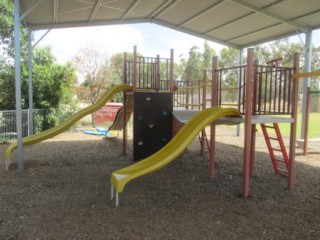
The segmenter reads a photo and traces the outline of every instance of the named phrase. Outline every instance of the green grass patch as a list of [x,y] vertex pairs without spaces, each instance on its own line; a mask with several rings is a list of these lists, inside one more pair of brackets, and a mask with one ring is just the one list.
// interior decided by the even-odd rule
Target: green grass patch
[[[320,113],[311,113],[309,117],[309,132],[308,137],[309,139],[314,138],[320,138]],[[283,137],[289,137],[290,135],[290,123],[280,123],[279,126]],[[300,112],[297,117],[297,136],[298,140],[301,136],[300,137],[301,131],[301,118],[302,116]],[[274,117],[291,117],[288,115],[283,115],[281,116],[277,115]],[[257,128],[260,133],[262,133],[261,129],[259,124],[258,123]],[[227,126],[231,128],[236,128],[236,126]],[[241,128],[243,129],[244,125],[245,124],[241,124]]]
[[[308,138],[319,138],[320,136],[320,113],[311,113],[309,116],[309,131]],[[290,133],[290,124],[286,123],[280,123],[279,126],[281,130],[282,136],[287,137],[289,137]],[[298,114],[297,125],[297,138],[300,138],[301,128],[301,117],[302,119],[301,113]]]

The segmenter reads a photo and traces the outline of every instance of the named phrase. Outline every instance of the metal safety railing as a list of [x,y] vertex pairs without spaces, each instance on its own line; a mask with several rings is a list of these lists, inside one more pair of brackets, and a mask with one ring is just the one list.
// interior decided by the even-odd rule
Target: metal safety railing
[[173,106],[177,109],[181,108],[183,109],[198,110],[203,109],[203,106],[206,105],[210,106],[211,92],[210,94],[211,88],[211,80],[207,81],[205,78],[200,80],[184,80],[176,81],[174,85],[176,89],[175,88],[173,99],[174,99]]
[[149,91],[170,92],[172,91],[173,75],[173,49],[170,53],[170,58],[162,58],[158,55],[155,57],[147,57],[141,56],[137,53],[137,49],[135,45],[132,57],[128,57],[126,53],[124,55],[123,84],[129,84],[133,86],[133,91]]
[[[253,82],[253,105],[252,113],[259,115],[269,115],[290,114],[292,111],[291,98],[292,100],[292,80],[293,68],[270,66],[254,65]],[[217,101],[219,106],[235,106],[243,114],[245,114],[246,88],[246,80],[247,66],[239,66],[230,68],[220,69],[217,70],[217,87],[218,97]]]

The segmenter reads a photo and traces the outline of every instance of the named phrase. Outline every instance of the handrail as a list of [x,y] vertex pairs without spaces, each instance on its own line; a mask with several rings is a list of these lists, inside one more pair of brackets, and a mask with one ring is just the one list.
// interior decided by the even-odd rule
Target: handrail
[[179,102],[177,99],[173,99],[178,105],[184,107],[184,106],[199,107],[203,105],[203,104],[207,102],[211,102],[211,99],[205,99],[207,100],[200,102],[202,103],[196,104],[187,104]]
[[[211,84],[212,80],[207,80],[207,81],[200,85],[201,86],[187,87],[180,87],[180,91],[182,88],[182,90],[187,89],[199,89],[204,87],[205,86],[211,86]],[[175,85],[177,85],[176,83]]]
[[293,78],[300,78],[315,77],[320,76],[320,71],[313,71],[315,72],[311,72],[297,73],[292,75]]

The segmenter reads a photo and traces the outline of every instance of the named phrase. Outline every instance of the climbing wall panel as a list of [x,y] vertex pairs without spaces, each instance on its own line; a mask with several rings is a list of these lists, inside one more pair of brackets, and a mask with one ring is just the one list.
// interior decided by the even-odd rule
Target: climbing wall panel
[[133,141],[133,157],[134,161],[138,161],[147,157],[158,151],[170,141],[172,137],[172,113],[173,109],[172,98],[172,93],[146,92],[134,92],[134,106]]

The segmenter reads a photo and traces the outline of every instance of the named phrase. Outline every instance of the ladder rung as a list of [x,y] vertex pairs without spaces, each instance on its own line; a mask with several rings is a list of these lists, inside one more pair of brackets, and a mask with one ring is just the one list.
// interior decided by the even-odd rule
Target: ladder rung
[[[263,124],[261,124],[261,128],[263,132],[264,137],[266,141],[269,152],[273,165],[275,172],[283,174],[287,176],[288,175],[288,171],[281,169],[278,168],[278,164],[279,162],[282,168],[287,168],[287,157],[286,150],[283,145],[282,140],[283,142],[282,137],[279,131],[278,126],[277,124],[273,124],[272,126]],[[273,133],[272,135],[274,136],[269,136],[267,129],[274,129],[276,135],[275,137]],[[274,148],[271,143],[270,140],[277,141],[279,144],[279,146],[274,146],[279,148]],[[282,158],[278,156],[279,155],[275,156],[274,152],[278,152],[282,154],[283,158]],[[277,159],[278,157],[281,159]]]
[[278,172],[286,175],[288,174],[288,171],[280,169],[277,169]]
[[275,160],[278,164],[285,165],[286,165],[286,162],[285,161]]
[[264,125],[263,127],[266,128],[275,129],[275,127],[273,126]]
[[269,137],[269,139],[274,140],[278,140],[278,138],[274,137]]
[[281,151],[283,150],[279,149],[272,148],[273,151],[283,152]]

